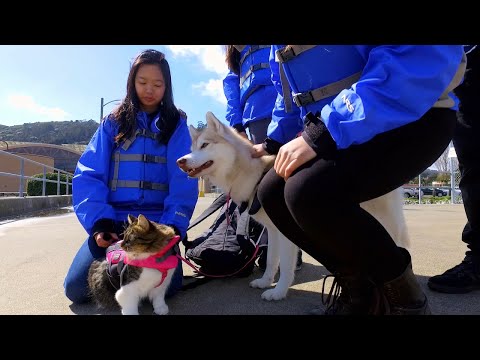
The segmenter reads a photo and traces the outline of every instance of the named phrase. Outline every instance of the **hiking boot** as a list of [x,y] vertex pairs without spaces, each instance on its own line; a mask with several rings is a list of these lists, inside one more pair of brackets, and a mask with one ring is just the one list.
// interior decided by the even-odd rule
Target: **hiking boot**
[[384,283],[382,289],[384,300],[383,306],[385,315],[431,315],[427,297],[422,290],[412,270],[410,255],[406,249],[400,248],[405,251],[408,258],[408,265],[401,275],[394,279]]
[[431,277],[428,281],[428,286],[431,290],[439,292],[455,294],[467,293],[476,290],[480,290],[480,258],[468,254],[461,263],[446,271],[442,274]]
[[[344,276],[337,274],[335,275],[328,275],[323,279],[322,292],[322,303],[326,308],[315,308],[308,312],[309,315],[364,315],[371,314],[376,315],[380,313],[380,298],[378,290],[374,283],[365,277],[353,276]],[[324,296],[325,292],[325,280],[330,276],[335,276],[326,300]]]
[[302,251],[300,248],[298,251],[297,260],[296,264],[295,271],[297,271],[301,270],[303,262],[302,257]]

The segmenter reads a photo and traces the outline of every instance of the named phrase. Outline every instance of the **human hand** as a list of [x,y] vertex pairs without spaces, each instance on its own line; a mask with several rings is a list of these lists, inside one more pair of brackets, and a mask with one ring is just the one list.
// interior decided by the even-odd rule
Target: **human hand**
[[269,155],[268,154],[261,144],[255,144],[257,145],[253,145],[251,152],[251,157],[254,158],[258,158],[265,155]]
[[99,232],[94,235],[94,238],[98,246],[102,248],[106,248],[109,246],[114,242],[118,241],[119,239],[117,234],[112,232]]
[[299,167],[317,156],[316,152],[307,144],[303,137],[300,136],[280,147],[279,151],[275,160],[274,167],[277,174],[287,180],[290,175]]

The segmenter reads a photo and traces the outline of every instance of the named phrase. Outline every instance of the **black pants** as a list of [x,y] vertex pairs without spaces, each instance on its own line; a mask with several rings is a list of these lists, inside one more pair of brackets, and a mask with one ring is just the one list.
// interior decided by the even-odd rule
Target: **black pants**
[[267,132],[269,124],[271,120],[271,119],[267,118],[267,119],[258,120],[254,121],[250,121],[248,124],[248,128],[250,136],[250,140],[251,140],[253,144],[259,144],[263,143],[263,142],[267,136]]
[[270,170],[261,182],[258,192],[259,200],[274,223],[284,235],[322,264],[332,273],[352,274],[369,276],[376,282],[381,283],[399,276],[406,268],[406,259],[382,225],[372,216],[360,207],[359,203],[375,198],[399,187],[433,164],[447,147],[453,135],[456,120],[455,111],[447,109],[431,109],[419,120],[394,130],[378,135],[367,143],[356,145],[338,152],[333,160],[326,160],[318,157],[303,165],[286,181],[277,175],[274,169]]
[[480,105],[480,49],[477,48],[467,55],[467,71],[465,76],[465,80],[455,91],[460,100],[459,110],[457,114],[458,121],[453,141],[458,158],[461,175],[460,187],[466,215],[468,221],[464,228],[462,235],[462,239],[467,245],[470,250],[470,254],[480,257]]

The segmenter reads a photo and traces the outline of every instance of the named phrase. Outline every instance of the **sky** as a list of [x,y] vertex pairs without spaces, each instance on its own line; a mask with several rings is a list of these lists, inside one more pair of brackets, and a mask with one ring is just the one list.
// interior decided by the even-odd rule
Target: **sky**
[[0,45],[0,57],[2,65],[0,69],[0,124],[9,126],[35,122],[82,120],[100,120],[101,98],[104,98],[103,114],[107,115],[126,94],[126,84],[131,61],[140,51],[151,48],[164,52],[171,68],[174,98],[174,103],[188,114],[188,123],[197,126],[199,121],[205,122],[205,113],[210,110],[220,119],[225,121],[226,101],[223,91],[222,81],[228,70],[225,63],[223,46],[219,45],[25,45]]

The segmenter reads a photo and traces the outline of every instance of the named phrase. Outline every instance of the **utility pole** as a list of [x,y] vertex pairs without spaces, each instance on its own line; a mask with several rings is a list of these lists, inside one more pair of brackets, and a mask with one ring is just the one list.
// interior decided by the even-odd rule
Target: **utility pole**
[[104,99],[102,96],[101,100],[100,113],[100,122],[102,121],[103,117],[103,110],[105,106],[113,102],[117,102],[122,100],[118,99],[112,100],[111,101],[104,103]]

